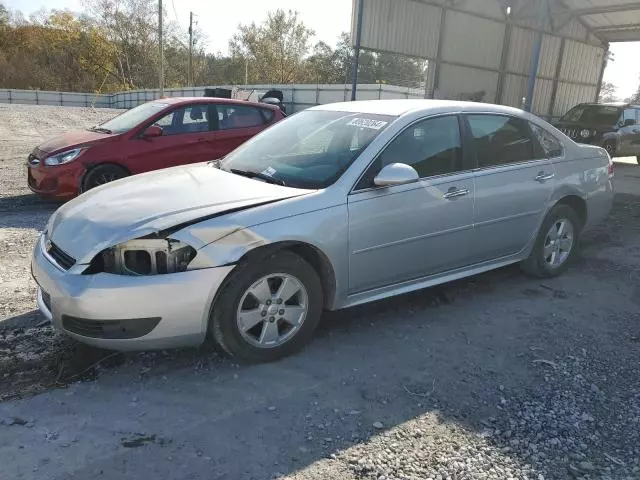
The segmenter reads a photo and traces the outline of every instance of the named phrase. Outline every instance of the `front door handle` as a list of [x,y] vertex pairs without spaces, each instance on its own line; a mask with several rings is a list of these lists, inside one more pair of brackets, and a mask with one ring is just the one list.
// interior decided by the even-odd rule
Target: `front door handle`
[[468,195],[469,194],[469,190],[465,188],[459,189],[455,187],[451,187],[443,196],[444,199],[451,199],[459,197]]
[[536,175],[535,180],[541,183],[552,179],[556,176],[554,175],[556,174],[552,173],[539,172],[537,176]]

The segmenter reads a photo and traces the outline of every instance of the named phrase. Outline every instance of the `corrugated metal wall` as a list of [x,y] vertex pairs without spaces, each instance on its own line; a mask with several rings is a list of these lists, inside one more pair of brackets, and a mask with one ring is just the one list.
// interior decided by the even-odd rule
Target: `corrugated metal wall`
[[440,20],[440,9],[434,6],[421,4],[413,1],[390,2],[386,0],[368,0],[363,16],[363,32],[368,32],[368,41],[367,48],[384,51],[390,44],[407,55],[424,58],[435,57],[437,52],[439,26]]
[[[464,0],[445,6],[437,6],[434,1],[423,3],[419,0],[364,0],[362,47],[374,50],[403,53],[429,60],[428,89],[435,98],[465,99],[471,92],[486,91],[484,101],[520,106],[525,95],[535,37],[536,17],[530,15],[520,20],[508,19],[496,0]],[[578,102],[595,101],[606,47],[575,19],[555,28],[553,19],[547,19],[543,36],[532,109],[534,113],[544,116],[559,116]],[[357,14],[357,0],[354,0],[354,19]],[[444,22],[440,32],[441,18]]]
[[499,69],[505,25],[501,23],[474,16],[470,14],[455,11],[451,11],[446,14],[442,50],[442,61],[483,67],[493,69]]

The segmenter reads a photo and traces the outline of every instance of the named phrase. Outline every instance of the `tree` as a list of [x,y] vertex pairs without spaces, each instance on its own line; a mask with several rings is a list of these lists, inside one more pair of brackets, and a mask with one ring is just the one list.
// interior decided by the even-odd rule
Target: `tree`
[[8,9],[3,5],[5,4],[0,4],[0,27],[7,26],[9,22],[9,13]]
[[279,9],[268,14],[266,21],[261,24],[240,25],[238,33],[233,36],[229,43],[229,47],[232,57],[240,57],[251,66],[250,73],[250,82],[285,84],[297,81],[304,75],[305,58],[310,48],[310,39],[315,33],[301,22],[297,12],[291,11],[286,12]]
[[616,94],[617,88],[614,84],[607,82],[603,82],[601,88],[600,93],[598,98],[598,102],[602,103],[613,102],[617,100]]
[[640,104],[640,84],[635,94],[631,96],[630,103]]

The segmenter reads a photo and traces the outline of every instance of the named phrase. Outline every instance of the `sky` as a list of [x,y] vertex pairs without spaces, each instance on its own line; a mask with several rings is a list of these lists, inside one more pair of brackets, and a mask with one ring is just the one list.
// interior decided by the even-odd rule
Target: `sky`
[[[203,30],[207,37],[206,51],[227,53],[229,39],[236,32],[238,24],[258,23],[266,18],[267,12],[278,8],[297,10],[304,23],[316,32],[315,42],[321,40],[335,46],[341,32],[350,31],[352,0],[234,0],[225,3],[209,0],[163,0],[165,8],[170,19],[178,21],[183,29],[187,30],[189,19],[189,12],[193,11],[199,28]],[[612,44],[611,49],[615,56],[615,61],[609,64],[603,79],[617,86],[616,95],[621,99],[628,97],[637,91],[640,78],[640,42]],[[68,9],[75,11],[82,11],[81,0],[1,0],[12,9],[19,9],[27,16],[43,7],[50,9]]]
[[[229,40],[236,31],[239,24],[250,24],[252,21],[258,23],[266,19],[267,13],[276,9],[297,10],[305,25],[316,32],[316,41],[322,40],[332,45],[336,44],[341,33],[350,31],[351,20],[352,0],[235,0],[223,2],[219,0],[163,0],[163,6],[169,19],[174,21],[177,19],[181,27],[186,31],[189,23],[189,12],[193,11],[195,21],[208,38],[206,51],[227,53]],[[43,7],[50,9],[69,9],[73,11],[82,11],[82,0],[0,0],[13,9],[19,9],[27,16]]]

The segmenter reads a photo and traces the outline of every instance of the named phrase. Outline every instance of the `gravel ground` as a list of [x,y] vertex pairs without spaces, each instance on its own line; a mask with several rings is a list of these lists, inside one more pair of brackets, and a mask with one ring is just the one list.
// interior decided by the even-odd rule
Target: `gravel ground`
[[299,355],[274,364],[248,367],[234,365],[208,348],[122,355],[81,346],[42,325],[33,300],[34,286],[29,276],[28,259],[34,239],[55,207],[27,193],[22,166],[29,150],[43,138],[64,129],[91,126],[114,112],[67,108],[0,105],[0,326],[0,414],[0,478],[33,479],[137,478],[145,476],[167,479],[420,479],[640,479],[640,379],[638,372],[640,345],[640,206],[639,167],[620,162],[617,175],[624,187],[607,222],[584,235],[582,254],[565,276],[541,283],[511,267],[425,291],[326,315],[314,343]]

